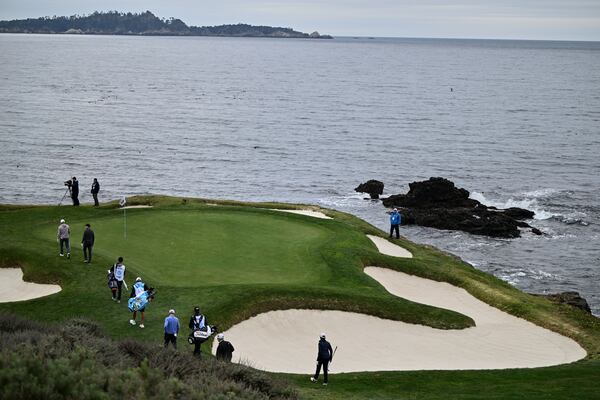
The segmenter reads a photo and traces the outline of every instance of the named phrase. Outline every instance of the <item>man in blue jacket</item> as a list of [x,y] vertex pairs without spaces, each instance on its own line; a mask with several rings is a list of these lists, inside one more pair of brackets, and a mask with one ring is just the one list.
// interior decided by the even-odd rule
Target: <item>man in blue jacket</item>
[[394,208],[393,211],[390,216],[390,223],[391,225],[389,237],[392,239],[393,235],[394,230],[396,234],[396,239],[399,239],[399,226],[401,223],[401,216],[397,208]]
[[310,378],[312,382],[317,383],[320,372],[322,366],[323,368],[324,381],[323,385],[328,385],[328,364],[332,361],[333,355],[333,351],[330,343],[326,339],[325,333],[321,333],[320,338],[318,345],[318,349],[317,364],[316,371],[314,377]]
[[179,332],[180,325],[177,317],[175,317],[175,310],[169,310],[169,315],[165,318],[164,325],[164,331],[165,329],[164,338],[164,347],[167,348],[169,343],[172,343],[174,348],[177,349],[177,336]]

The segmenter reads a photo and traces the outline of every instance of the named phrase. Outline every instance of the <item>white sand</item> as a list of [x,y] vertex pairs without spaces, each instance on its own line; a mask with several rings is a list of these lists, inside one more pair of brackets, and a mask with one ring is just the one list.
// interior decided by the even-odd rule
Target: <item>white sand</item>
[[[472,318],[478,326],[460,330],[442,330],[429,327],[388,320],[361,314],[337,311],[291,310],[266,312],[243,322],[225,332],[226,338],[235,345],[234,360],[247,362],[258,368],[276,372],[312,374],[315,363],[318,336],[323,330],[333,345],[339,347],[332,366],[332,372],[380,371],[387,370],[445,370],[523,368],[549,366],[573,362],[586,356],[585,350],[572,340],[496,309],[470,295],[463,289],[451,285],[417,277],[384,268],[366,267],[365,272],[380,283],[392,294],[417,302],[457,311]],[[217,349],[214,342],[213,352]]]
[[153,208],[153,206],[149,205],[133,205],[131,206],[121,207],[118,209],[140,209],[149,208]]
[[270,210],[285,212],[303,215],[317,218],[322,219],[332,219],[332,218],[319,211],[308,210],[276,209],[272,209]]
[[23,274],[21,268],[0,268],[0,303],[9,302],[21,301],[33,299],[46,296],[60,292],[62,288],[58,285],[44,284],[40,284],[25,282],[23,280]]
[[372,235],[366,235],[376,246],[379,252],[386,255],[397,257],[408,258],[413,258],[412,253],[405,249],[400,246],[390,242],[380,237]]

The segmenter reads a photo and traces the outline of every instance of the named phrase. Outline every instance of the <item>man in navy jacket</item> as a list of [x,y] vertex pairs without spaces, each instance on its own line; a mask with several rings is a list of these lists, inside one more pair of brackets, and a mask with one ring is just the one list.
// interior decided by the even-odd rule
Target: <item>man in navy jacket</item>
[[322,366],[323,367],[324,381],[323,385],[328,385],[328,364],[332,361],[333,355],[333,351],[330,343],[326,339],[325,333],[320,334],[320,340],[318,344],[318,349],[317,364],[316,371],[314,377],[311,377],[311,381],[317,383],[320,372]]

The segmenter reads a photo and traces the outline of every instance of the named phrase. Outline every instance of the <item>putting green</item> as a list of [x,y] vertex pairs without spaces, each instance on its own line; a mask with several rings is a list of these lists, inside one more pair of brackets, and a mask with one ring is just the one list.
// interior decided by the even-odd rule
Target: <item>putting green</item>
[[[332,234],[320,226],[297,219],[286,218],[276,213],[232,211],[228,213],[217,210],[191,211],[140,209],[127,211],[127,238],[124,238],[124,224],[122,211],[114,210],[114,217],[101,219],[93,223],[96,239],[95,251],[109,258],[124,257],[126,266],[131,267],[143,275],[144,279],[154,285],[185,287],[236,284],[277,284],[293,282],[303,284],[318,281],[329,276],[329,270],[319,255],[320,243]],[[75,236],[73,244],[78,243],[79,236]],[[47,238],[50,232],[44,232]]]

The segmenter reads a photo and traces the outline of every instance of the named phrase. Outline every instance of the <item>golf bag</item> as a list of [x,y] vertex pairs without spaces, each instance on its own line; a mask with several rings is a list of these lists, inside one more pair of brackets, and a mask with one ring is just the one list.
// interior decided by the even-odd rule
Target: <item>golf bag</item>
[[206,326],[206,327],[198,329],[193,330],[188,337],[188,342],[192,345],[198,343],[203,343],[209,339],[212,335],[217,333],[217,326]]
[[147,290],[142,293],[136,297],[130,298],[128,301],[128,307],[131,312],[138,311],[143,311],[149,302],[154,298],[155,292],[152,290]]

